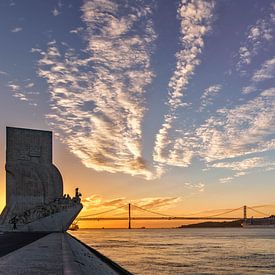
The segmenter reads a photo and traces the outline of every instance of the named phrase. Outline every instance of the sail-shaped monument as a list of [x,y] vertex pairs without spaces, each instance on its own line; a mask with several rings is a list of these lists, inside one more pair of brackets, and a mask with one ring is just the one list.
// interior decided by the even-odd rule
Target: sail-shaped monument
[[41,232],[62,232],[66,231],[83,207],[81,203],[80,194],[77,187],[73,198],[68,195],[63,195],[63,182],[61,174],[57,168],[52,162],[52,131],[45,131],[19,128],[7,127],[6,132],[6,205],[1,214],[0,219],[0,231]]

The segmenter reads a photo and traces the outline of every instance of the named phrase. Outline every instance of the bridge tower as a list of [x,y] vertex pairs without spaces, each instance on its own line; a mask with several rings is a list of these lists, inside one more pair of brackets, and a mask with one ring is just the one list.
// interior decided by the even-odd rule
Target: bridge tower
[[129,202],[128,207],[128,229],[131,229],[131,205]]
[[243,217],[245,221],[247,218],[247,207],[248,206],[244,205],[243,210]]

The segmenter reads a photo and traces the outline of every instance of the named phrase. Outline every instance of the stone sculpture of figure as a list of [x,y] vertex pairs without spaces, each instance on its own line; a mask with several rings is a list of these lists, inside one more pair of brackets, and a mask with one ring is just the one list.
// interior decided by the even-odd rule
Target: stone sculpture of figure
[[77,198],[82,196],[81,192],[80,194],[79,192],[79,188],[76,188],[75,191],[75,197]]
[[82,200],[79,198],[83,195],[79,192],[79,188],[76,188],[75,191],[75,197],[73,198],[75,202],[79,202],[78,203]]
[[75,197],[78,197],[79,192],[78,194],[78,192],[79,188],[75,188]]
[[16,223],[17,225],[18,220],[17,216],[15,216],[11,218],[13,219],[9,220],[11,221],[9,222],[13,224],[13,230],[16,230],[17,228]]

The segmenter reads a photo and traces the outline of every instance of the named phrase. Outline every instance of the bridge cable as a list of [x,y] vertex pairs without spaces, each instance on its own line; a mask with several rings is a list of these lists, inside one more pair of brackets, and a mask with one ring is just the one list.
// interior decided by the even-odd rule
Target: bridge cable
[[249,209],[257,213],[265,216],[269,216],[269,214],[256,210],[250,207],[246,207]]
[[228,214],[235,211],[242,209],[244,207],[239,207],[239,208],[228,210],[230,211],[226,211],[218,214],[207,216],[205,217],[215,217],[223,215]]
[[[155,214],[162,216],[172,217],[176,217],[173,215],[164,214],[159,212],[149,210],[135,205],[132,206],[135,206],[137,208],[141,209],[141,210],[149,212]],[[207,217],[213,217],[220,216],[226,214],[242,209],[244,207],[238,207],[240,208],[232,209],[231,209],[227,211],[217,214],[209,216],[204,216]]]
[[145,211],[155,214],[162,216],[173,217],[175,217],[173,215],[169,215],[157,212],[146,209],[143,208],[135,205],[131,205],[144,211]]
[[270,204],[266,205],[261,205],[253,206],[250,208],[257,208],[270,207],[275,207],[275,204]]
[[95,216],[111,212],[125,207],[128,205],[123,205],[123,206],[115,208],[116,209],[113,209],[101,212],[95,214],[91,214],[83,216],[78,217],[80,218],[83,218],[88,217]]

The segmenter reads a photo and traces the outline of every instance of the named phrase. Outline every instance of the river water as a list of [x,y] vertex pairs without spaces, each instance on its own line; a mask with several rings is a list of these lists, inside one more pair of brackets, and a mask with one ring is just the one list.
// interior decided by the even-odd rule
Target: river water
[[249,229],[235,228],[209,229],[199,228],[197,229],[133,229],[129,230],[123,229],[81,229],[70,233],[122,266],[129,271],[135,274],[227,274],[275,274],[275,229]]

